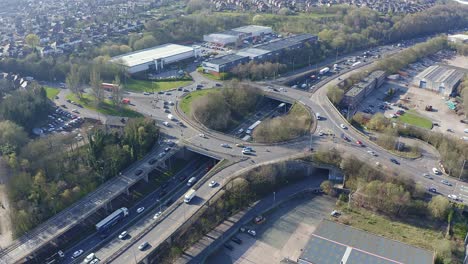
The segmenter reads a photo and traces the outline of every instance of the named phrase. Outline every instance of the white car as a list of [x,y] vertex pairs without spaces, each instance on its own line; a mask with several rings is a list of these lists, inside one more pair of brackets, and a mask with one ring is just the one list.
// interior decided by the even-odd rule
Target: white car
[[213,187],[212,188],[216,186],[217,184],[217,182],[216,181],[212,181],[209,183],[209,187]]
[[164,126],[169,127],[169,123],[166,121],[164,121],[163,124]]
[[367,151],[370,155],[374,156],[378,156],[377,155],[374,151],[370,150],[368,151]]
[[339,211],[335,210],[333,210],[330,215],[334,217],[338,217],[341,213]]
[[436,168],[433,168],[432,170],[434,174],[438,175],[439,173],[440,175],[440,171]]
[[206,138],[205,134],[199,134],[200,137],[205,138]]
[[72,256],[72,258],[76,258],[80,256],[83,252],[84,251],[80,249],[80,250],[75,251]]
[[157,212],[153,217],[153,219],[156,219],[160,217],[162,213],[161,211]]
[[251,229],[247,230],[247,233],[252,236],[255,237],[256,235],[256,231]]
[[100,260],[96,258],[97,259],[92,260],[89,264],[97,264],[101,261]]
[[325,134],[321,131],[319,131],[318,135],[321,136],[323,136]]
[[456,200],[459,198],[457,196],[453,194],[449,194],[448,197],[450,199]]
[[224,143],[220,145],[222,146],[220,147],[229,148],[230,148],[230,145],[225,143]]
[[125,239],[123,238],[127,237],[128,234],[127,231],[123,231],[118,237],[120,238],[118,239]]
[[139,213],[143,212],[145,209],[145,207],[141,207],[137,209],[136,212]]
[[344,124],[340,124],[340,126],[342,129],[346,129],[347,128]]

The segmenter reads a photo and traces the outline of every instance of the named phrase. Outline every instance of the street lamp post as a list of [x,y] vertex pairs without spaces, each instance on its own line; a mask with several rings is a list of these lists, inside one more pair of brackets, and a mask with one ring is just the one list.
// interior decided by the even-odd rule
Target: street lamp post
[[275,204],[276,200],[276,192],[273,192],[273,195],[274,201],[273,201]]

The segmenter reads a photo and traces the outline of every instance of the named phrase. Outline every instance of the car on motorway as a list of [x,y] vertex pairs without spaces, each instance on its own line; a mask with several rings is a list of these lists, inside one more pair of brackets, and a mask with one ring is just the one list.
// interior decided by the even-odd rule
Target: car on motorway
[[126,238],[128,235],[127,231],[124,231],[120,233],[118,237],[118,238],[122,240]]
[[153,217],[154,220],[155,218],[155,220],[159,218],[161,216],[162,212],[160,211],[156,213]]
[[165,121],[163,123],[164,126],[169,127],[170,127],[170,126],[169,122]]
[[237,146],[236,147],[244,148],[245,146],[243,144],[239,143],[235,145]]
[[57,253],[59,256],[60,257],[62,258],[65,257],[65,253],[61,250],[60,249]]
[[95,259],[95,255],[94,253],[90,253],[84,260],[83,263],[89,263],[93,260]]
[[458,199],[457,195],[451,194],[450,193],[447,197],[450,199],[457,201]]
[[246,146],[242,149],[248,151],[253,152],[253,148],[248,146]]
[[152,165],[157,162],[157,159],[155,158],[151,158],[153,159],[150,159],[148,163],[151,165]]
[[400,165],[400,162],[397,160],[393,158],[391,158],[390,161],[395,164]]
[[228,243],[225,243],[224,245],[225,249],[226,247],[227,249],[232,251],[234,248],[233,246]]
[[340,124],[340,127],[343,129],[347,129],[347,128],[344,124]]
[[367,151],[370,155],[374,156],[378,156],[377,155],[374,151],[370,150],[368,151]]
[[80,249],[80,250],[75,251],[72,255],[72,258],[76,258],[80,256],[83,252],[84,251]]
[[363,143],[359,140],[355,142],[360,146],[364,147]]
[[253,237],[257,236],[256,235],[256,231],[252,229],[248,229],[247,232],[247,233]]
[[138,248],[140,251],[144,251],[149,245],[149,243],[147,242],[145,242],[141,244],[138,246]]
[[148,92],[144,92],[143,95],[150,95],[150,93]]
[[253,152],[247,149],[243,149],[242,152],[242,154],[247,155],[253,154],[251,153]]
[[445,180],[441,180],[441,183],[448,186],[452,186],[452,182],[451,184],[449,181]]
[[198,181],[197,177],[191,177],[187,182],[187,186],[189,186],[189,187],[196,183],[197,179]]
[[137,213],[142,213],[145,209],[145,207],[141,207],[136,210]]
[[242,245],[242,240],[235,236],[234,235],[231,239],[231,241],[233,241],[235,243],[240,245],[241,243]]
[[437,193],[437,189],[433,187],[429,187],[431,188],[428,188],[428,191],[433,193]]
[[348,142],[351,140],[345,135],[344,134],[343,139]]
[[223,143],[222,142],[221,147],[227,148],[230,148],[230,145],[225,143]]
[[138,176],[142,174],[143,172],[143,170],[141,169],[139,169],[135,171],[135,175]]
[[92,260],[89,264],[97,264],[101,261],[97,258],[96,258]]
[[206,138],[206,135],[204,134],[199,134],[199,137]]
[[428,173],[424,173],[423,176],[424,178],[431,179],[432,181],[433,177]]
[[164,152],[169,152],[171,149],[171,147],[166,147],[164,150]]
[[212,181],[209,183],[209,187],[213,187],[212,188],[216,186],[217,184],[217,182],[216,181]]
[[440,173],[440,172],[437,168],[433,168],[432,170],[435,175],[439,175]]

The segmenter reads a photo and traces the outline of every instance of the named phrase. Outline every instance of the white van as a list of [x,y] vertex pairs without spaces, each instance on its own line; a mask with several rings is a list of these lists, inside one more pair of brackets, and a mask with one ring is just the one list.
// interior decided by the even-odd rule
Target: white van
[[88,263],[92,261],[95,257],[95,255],[96,254],[92,253],[90,254],[84,259],[84,263]]
[[195,177],[193,177],[189,179],[187,183],[187,187],[188,185],[189,187],[193,185],[197,180],[197,178]]

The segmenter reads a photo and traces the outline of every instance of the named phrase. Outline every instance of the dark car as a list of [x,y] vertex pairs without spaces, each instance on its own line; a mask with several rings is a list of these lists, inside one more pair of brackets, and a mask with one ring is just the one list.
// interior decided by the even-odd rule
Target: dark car
[[234,249],[233,246],[227,243],[224,244],[225,249],[226,247],[227,249],[232,251]]
[[232,241],[240,245],[242,242],[242,240],[235,236],[234,235],[231,239]]
[[433,193],[437,193],[437,192],[436,188],[432,187],[431,186],[428,190],[428,191]]
[[400,165],[400,162],[397,160],[393,158],[389,160],[391,161],[391,162],[395,164]]
[[151,165],[154,165],[152,164],[156,163],[157,159],[156,158],[152,158],[148,163]]
[[138,169],[137,171],[136,169],[135,175],[139,176],[140,175],[144,172],[143,171],[142,169]]
[[181,181],[183,181],[188,177],[185,175],[181,175],[180,177],[179,175],[179,179],[178,177],[179,181],[183,182]]

